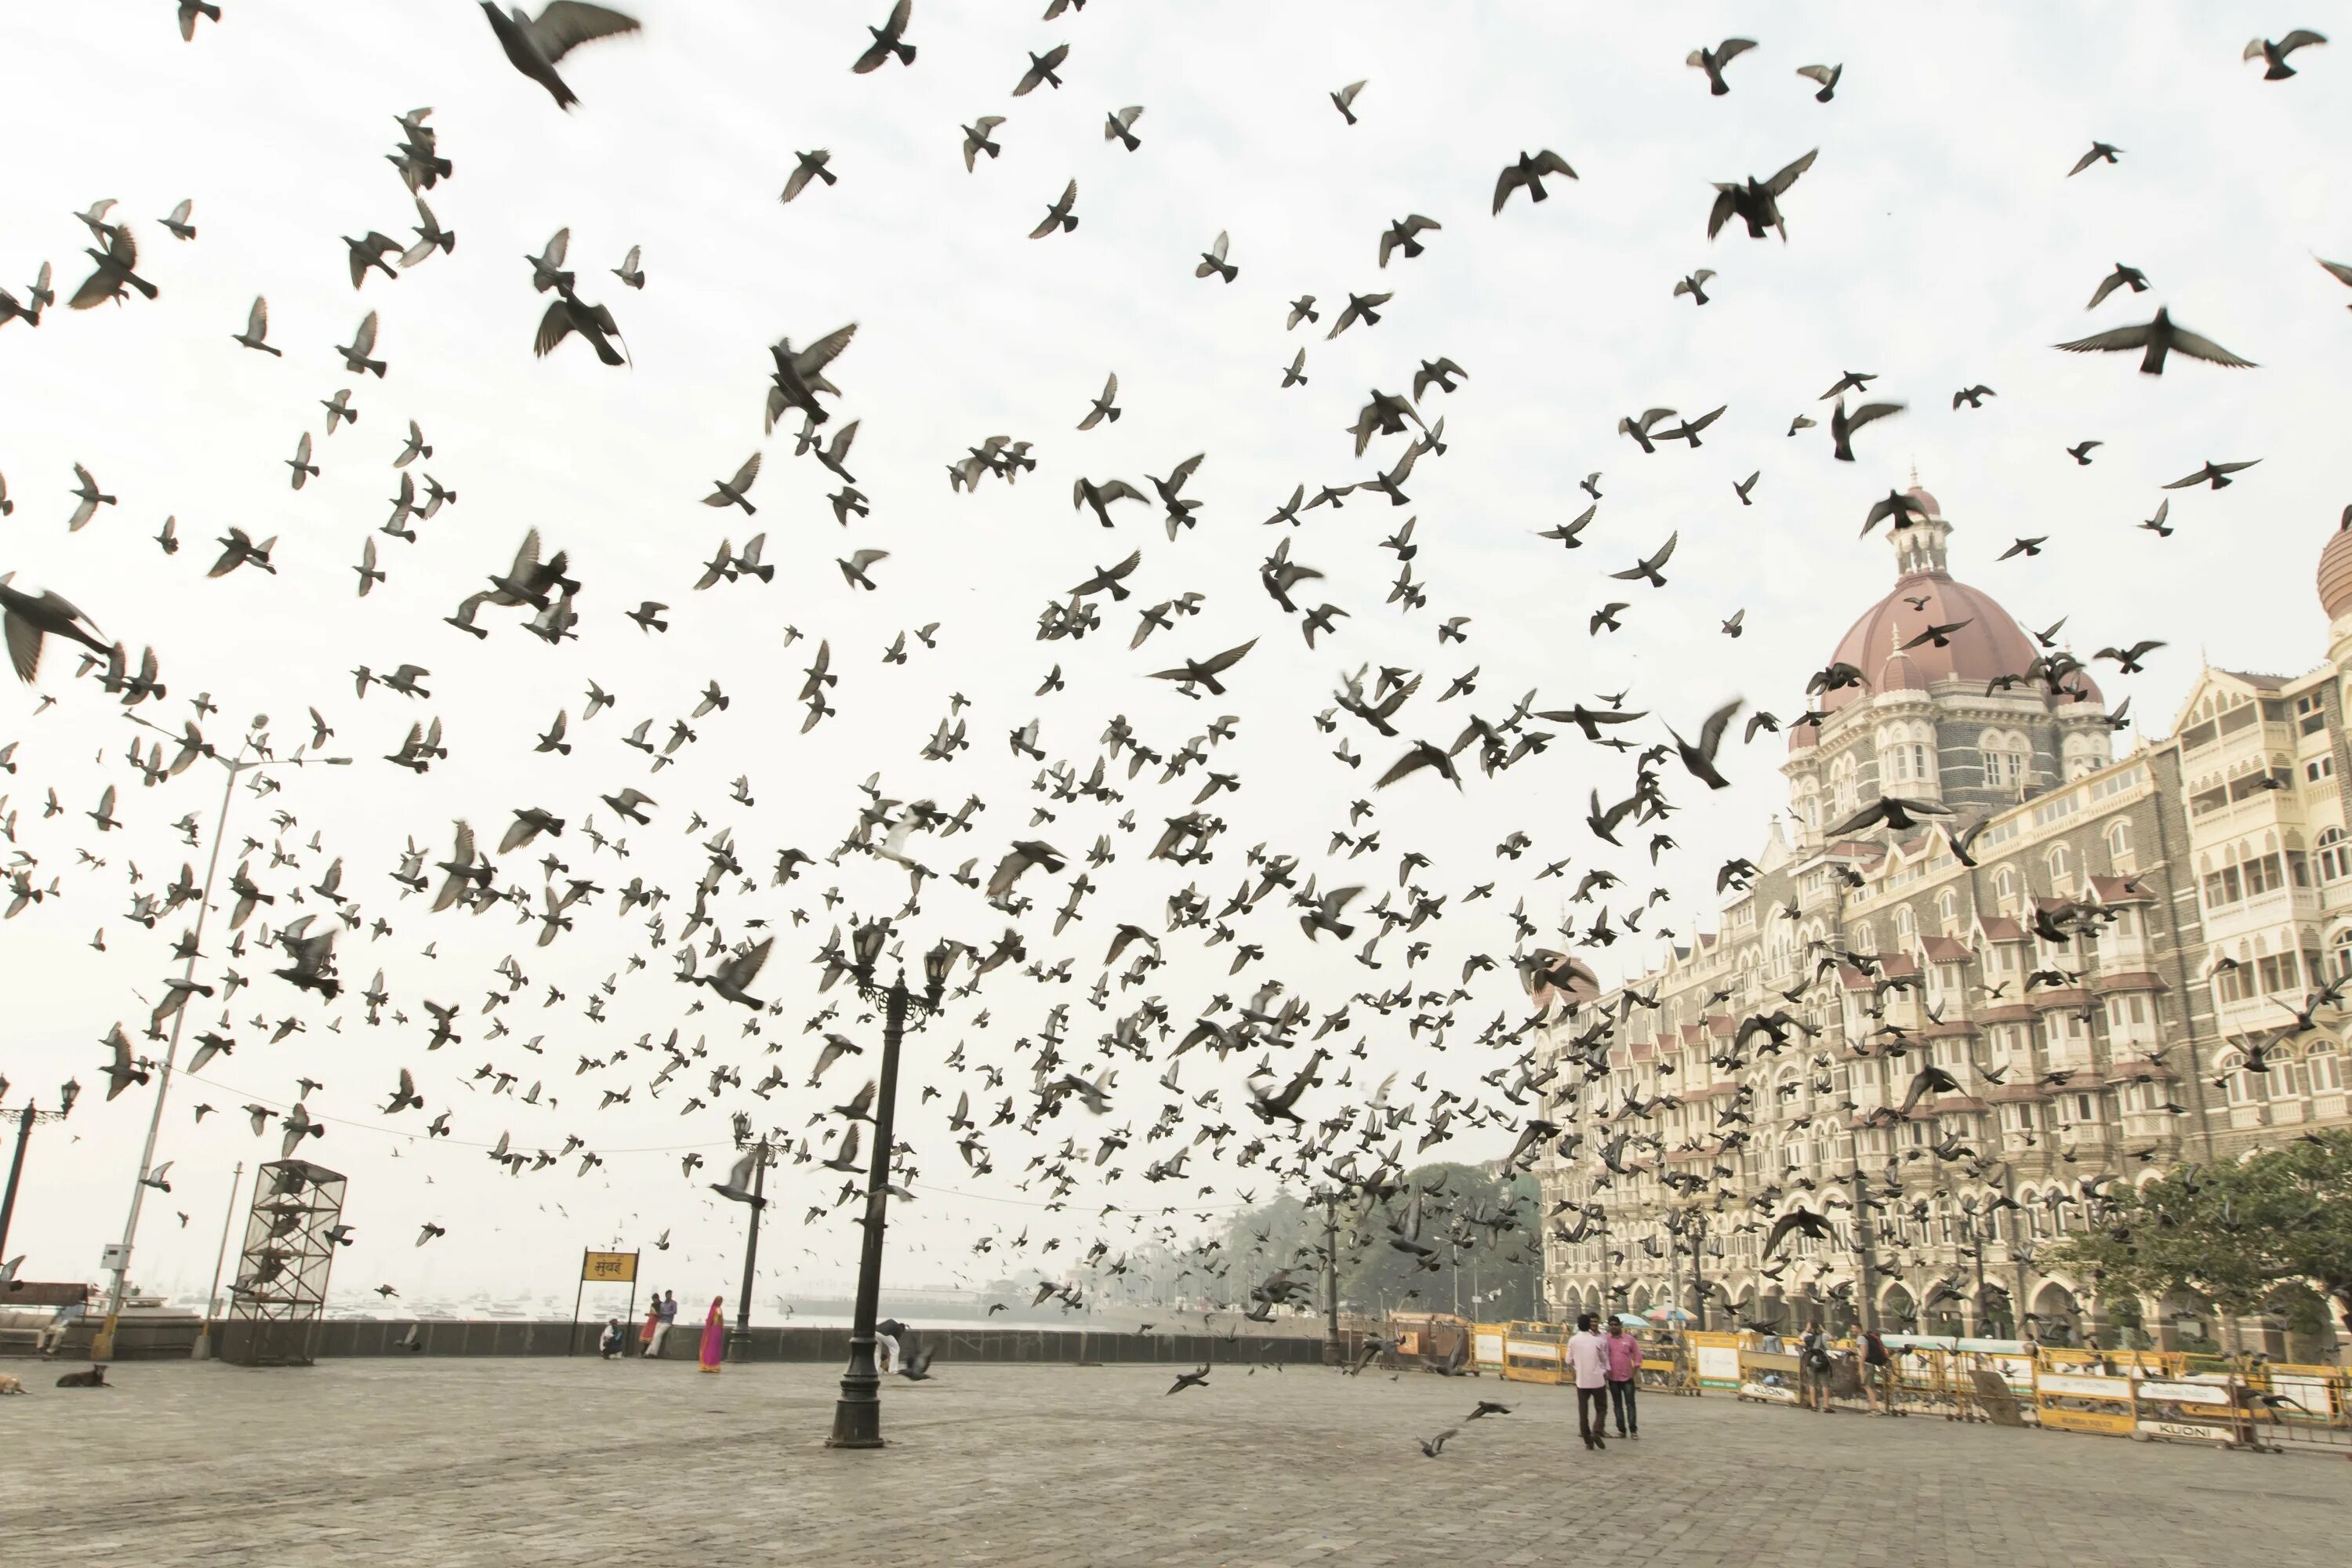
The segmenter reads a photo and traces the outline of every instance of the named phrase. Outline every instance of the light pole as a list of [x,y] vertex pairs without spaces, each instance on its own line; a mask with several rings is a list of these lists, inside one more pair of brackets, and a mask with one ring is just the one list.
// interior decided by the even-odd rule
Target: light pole
[[1852,1180],[1852,1210],[1859,1289],[1862,1299],[1861,1321],[1866,1331],[1875,1332],[1879,1327],[1874,1275],[1874,1261],[1865,1183],[1857,1163]]
[[60,1089],[60,1109],[53,1111],[41,1110],[29,1100],[17,1114],[18,1131],[4,1194],[0,1195],[0,1263],[7,1258],[5,1247],[32,1127],[42,1121],[61,1121],[68,1114],[79,1091],[79,1083],[70,1081]]
[[[876,1334],[900,1049],[909,1005],[920,1005],[927,1014],[939,1011],[948,973],[959,949],[942,941],[924,959],[925,990],[919,1000],[908,993],[902,970],[895,976],[885,995],[885,1035],[874,1113],[875,1128],[849,1363],[842,1380],[828,1447],[871,1448],[882,1447]],[[872,994],[874,971],[889,928],[877,921],[854,932],[851,972],[862,994]]]
[[749,1206],[747,1247],[736,1324],[727,1348],[727,1360],[739,1363],[747,1360],[749,1352],[750,1313],[761,1218],[764,1205],[763,1185],[765,1170],[771,1161],[772,1150],[769,1140],[764,1136],[757,1141],[751,1201]]
[[1327,1305],[1327,1333],[1324,1362],[1328,1365],[1339,1365],[1344,1361],[1339,1326],[1337,1285],[1337,1233],[1336,1206],[1339,1195],[1336,1190],[1327,1189],[1317,1196],[1326,1209],[1326,1254],[1325,1266]]
[[209,1359],[211,1351],[209,1335],[212,1319],[217,1314],[219,1282],[236,1215],[236,1195],[242,1178],[243,1165],[240,1160],[235,1167],[220,1247],[216,1253],[215,1270],[207,1298],[205,1316],[191,1359],[200,1361]]
[[[111,1276],[106,1317],[91,1345],[92,1360],[111,1360],[135,1237],[183,1026],[189,1011],[184,1005],[174,1012],[165,1058],[161,1065],[150,1120],[121,1244],[109,1251],[107,1266]],[[243,756],[245,750],[257,744],[256,735],[248,735],[235,757],[221,757],[216,751],[204,753],[223,765],[227,774],[194,927],[188,942],[181,981],[192,982],[226,834],[226,825],[237,780],[245,771],[266,766],[302,766],[314,762],[336,766],[350,765],[351,758],[291,757],[281,762],[265,755]],[[143,720],[133,720],[152,729],[162,729]]]

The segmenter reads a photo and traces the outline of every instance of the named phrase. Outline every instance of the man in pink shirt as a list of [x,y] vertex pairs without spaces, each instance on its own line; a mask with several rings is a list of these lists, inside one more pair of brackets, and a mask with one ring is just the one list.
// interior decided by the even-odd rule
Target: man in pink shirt
[[1580,1431],[1589,1450],[1605,1450],[1604,1436],[1607,1421],[1607,1392],[1609,1356],[1606,1338],[1596,1331],[1596,1320],[1591,1313],[1579,1317],[1579,1331],[1569,1342],[1565,1352],[1577,1384]]
[[1622,1321],[1612,1315],[1605,1342],[1607,1356],[1607,1385],[1618,1437],[1638,1438],[1635,1392],[1643,1355],[1639,1342],[1627,1330]]

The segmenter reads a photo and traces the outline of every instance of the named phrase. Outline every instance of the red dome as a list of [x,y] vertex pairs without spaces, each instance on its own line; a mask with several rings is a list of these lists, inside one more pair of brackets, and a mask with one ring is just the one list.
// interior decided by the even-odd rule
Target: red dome
[[[1842,639],[1832,658],[1864,671],[1874,683],[1870,688],[1844,687],[1826,694],[1821,701],[1824,710],[1836,710],[1855,699],[1887,688],[1875,683],[1893,679],[1897,689],[1923,689],[1936,682],[1954,679],[1984,684],[2002,675],[2022,673],[2039,655],[2036,644],[1990,596],[1939,573],[1916,573],[1902,577],[1888,595],[1862,616]],[[1903,646],[1932,626],[1947,626],[1968,623],[1947,636],[1947,647],[1927,643],[1904,651]],[[2085,678],[2081,681],[2087,696],[2096,699],[2097,688]]]
[[2352,526],[2347,526],[2331,536],[2320,557],[2317,574],[2318,594],[2325,612],[2332,621],[2352,607]]

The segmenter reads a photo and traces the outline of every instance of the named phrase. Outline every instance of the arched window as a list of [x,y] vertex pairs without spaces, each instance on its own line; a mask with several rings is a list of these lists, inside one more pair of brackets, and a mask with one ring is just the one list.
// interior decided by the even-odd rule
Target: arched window
[[2133,846],[2132,823],[2126,818],[2118,818],[2109,824],[2105,832],[2105,842],[2111,867],[2117,873],[2128,873],[2136,869],[2136,857]]
[[1853,754],[1850,752],[1838,756],[1832,763],[1830,771],[1830,784],[1835,809],[1841,817],[1852,813],[1856,804],[1855,782],[1856,763]]
[[2233,1107],[2261,1103],[2268,1099],[2266,1076],[2247,1070],[2243,1056],[2232,1050],[2221,1058],[2219,1067],[2223,1076],[2229,1103]]
[[1916,920],[1909,906],[1902,906],[1895,911],[1894,924],[1898,944],[1907,947],[1916,937]]
[[1958,921],[1958,897],[1955,889],[1948,889],[1937,895],[1937,907],[1939,922],[1948,935]]
[[1994,877],[1994,887],[1997,902],[2005,913],[2014,909],[2018,895],[2019,879],[2014,867],[2003,866],[1997,870]]
[[2320,875],[2323,882],[2334,881],[2352,874],[2352,842],[2342,828],[2331,826],[2321,832],[2316,840]]
[[2315,1094],[2340,1091],[2344,1086],[2340,1055],[2334,1040],[2322,1037],[2318,1043],[2312,1047],[2307,1060],[2309,1089]]
[[2067,846],[2060,844],[2051,847],[2044,858],[2044,862],[2053,892],[2063,895],[2071,892],[2073,887],[2071,853]]
[[2339,977],[2352,974],[2352,928],[2347,928],[2336,933],[2332,943],[2335,974]]

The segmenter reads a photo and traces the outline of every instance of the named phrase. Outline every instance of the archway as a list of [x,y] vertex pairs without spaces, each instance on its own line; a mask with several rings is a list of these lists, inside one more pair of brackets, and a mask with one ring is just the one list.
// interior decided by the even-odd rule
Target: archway
[[2040,1343],[2059,1348],[2075,1348],[2079,1342],[2079,1306],[2071,1291],[2054,1281],[2045,1283],[2033,1297],[2032,1326]]
[[1879,1306],[1879,1315],[1882,1327],[1891,1331],[1917,1332],[1916,1302],[1909,1289],[1899,1282],[1891,1282],[1882,1290]]

